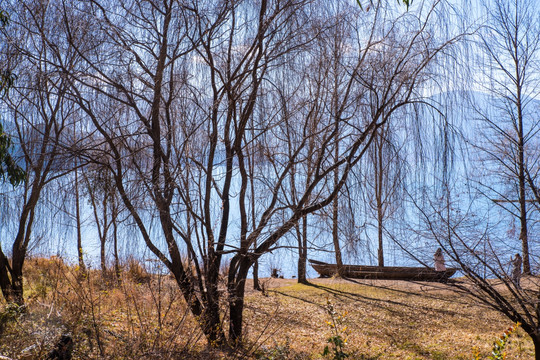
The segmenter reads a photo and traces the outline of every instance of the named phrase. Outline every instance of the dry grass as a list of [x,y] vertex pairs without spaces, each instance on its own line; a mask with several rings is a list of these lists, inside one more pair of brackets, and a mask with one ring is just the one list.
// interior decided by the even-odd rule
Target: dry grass
[[[487,356],[494,340],[501,332],[512,324],[497,314],[449,291],[447,285],[393,281],[350,281],[338,279],[314,279],[311,286],[296,284],[294,280],[280,279],[264,279],[266,294],[251,290],[246,293],[245,328],[247,341],[244,351],[228,355],[207,349],[205,340],[189,312],[174,281],[169,276],[154,275],[140,283],[130,270],[124,273],[121,283],[102,277],[98,271],[91,271],[85,276],[81,276],[76,268],[65,265],[60,259],[34,259],[28,262],[25,281],[28,311],[7,325],[0,337],[0,354],[16,358],[42,358],[50,349],[58,335],[68,332],[72,334],[75,341],[74,359],[179,359],[256,358],[255,354],[268,354],[273,353],[276,359],[313,359],[322,359],[321,353],[331,332],[326,322],[330,319],[324,308],[329,299],[340,313],[348,312],[345,321],[349,331],[347,350],[354,359],[471,359],[474,345]],[[532,341],[520,329],[508,349],[508,359],[528,359],[533,357]],[[140,264],[136,274],[148,274]],[[247,289],[252,289],[252,283],[247,283]]]
[[[272,340],[282,341],[288,337],[297,353],[309,355],[322,351],[326,338],[331,334],[325,320],[329,319],[323,307],[329,299],[339,311],[348,313],[346,321],[350,334],[347,348],[354,359],[472,359],[472,347],[478,347],[481,353],[487,356],[495,339],[512,324],[496,313],[450,291],[448,286],[440,284],[393,281],[361,281],[334,279],[314,279],[311,286],[296,284],[292,281],[272,280],[283,286],[272,289],[268,298],[261,297],[255,294],[251,295],[247,311],[248,323],[253,330],[261,328],[269,318],[273,320],[267,332],[274,334]],[[530,359],[534,355],[532,342],[521,329],[509,346],[507,359]]]

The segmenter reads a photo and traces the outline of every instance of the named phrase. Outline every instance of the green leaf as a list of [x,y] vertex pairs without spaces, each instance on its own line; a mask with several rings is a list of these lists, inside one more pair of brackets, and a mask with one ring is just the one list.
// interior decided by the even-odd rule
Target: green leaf
[[329,348],[330,347],[326,346],[325,347],[322,354],[323,356],[327,356],[330,352]]
[[0,10],[0,26],[3,27],[8,25],[10,20],[10,17],[8,13],[1,9]]
[[26,173],[21,167],[17,165],[15,161],[9,152],[12,145],[10,136],[4,132],[2,124],[0,124],[0,181],[5,181],[6,179],[13,185],[11,186],[16,186],[23,182],[26,178]]

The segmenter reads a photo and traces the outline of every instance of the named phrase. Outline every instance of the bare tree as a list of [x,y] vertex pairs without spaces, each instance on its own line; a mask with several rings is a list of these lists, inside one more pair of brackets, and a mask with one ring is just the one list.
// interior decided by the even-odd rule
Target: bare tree
[[[0,121],[0,180],[5,181],[7,179],[13,186],[17,185],[25,179],[25,172],[15,161],[10,153],[12,141],[9,135],[5,132],[2,124]],[[15,80],[15,76],[9,68],[4,68],[4,64],[0,70],[0,95],[1,97],[5,96],[13,85]],[[3,30],[5,26],[9,24],[9,14],[0,8],[0,30]],[[4,47],[7,44],[1,43]],[[2,63],[7,65],[7,61]]]
[[[118,208],[116,205],[114,182],[107,169],[103,169],[96,168],[92,169],[89,165],[84,173],[85,192],[89,199],[94,217],[94,223],[96,227],[100,243],[100,264],[103,277],[107,275],[106,246],[112,230],[116,230],[118,214]],[[116,268],[118,271],[118,260],[116,255]],[[117,256],[117,248],[115,253]]]
[[[364,156],[378,129],[385,125],[396,110],[421,98],[419,87],[427,78],[426,68],[438,53],[453,41],[436,42],[428,31],[434,15],[434,6],[421,7],[421,12],[392,17],[381,5],[366,14],[351,6],[356,27],[355,38],[342,47],[329,46],[345,53],[344,61],[336,65],[345,78],[332,91],[342,93],[332,109],[324,108],[315,120],[309,113],[312,104],[307,96],[286,112],[282,96],[290,94],[291,84],[283,79],[298,79],[295,89],[333,88],[326,80],[313,86],[304,62],[294,60],[319,55],[312,45],[315,41],[334,43],[334,39],[323,32],[313,31],[314,25],[328,20],[312,11],[314,5],[306,1],[289,1],[182,3],[173,0],[140,2],[127,0],[116,2],[93,0],[72,4],[51,1],[64,20],[61,31],[71,50],[81,62],[71,65],[58,55],[54,62],[57,69],[70,84],[70,97],[86,114],[96,134],[95,142],[107,144],[106,154],[97,148],[89,156],[108,167],[123,203],[138,228],[147,247],[171,272],[210,343],[217,346],[237,345],[241,342],[246,277],[254,262],[277,246],[279,240],[296,226],[301,219],[330,205],[346,183],[350,172]],[[227,274],[228,341],[224,331],[219,284],[220,268],[225,259],[231,259]],[[394,48],[394,63],[381,74],[379,65],[370,61],[367,54],[383,47]],[[295,169],[312,168],[312,174],[296,184],[296,196],[291,196],[290,174]],[[249,166],[254,138],[261,144],[261,161],[255,166]],[[152,233],[148,220],[157,220],[161,234]],[[373,30],[382,23],[389,24],[381,34]],[[51,46],[50,51],[57,56],[60,50]]]
[[403,198],[402,188],[404,184],[404,162],[400,155],[401,151],[392,136],[392,130],[388,125],[379,129],[374,140],[372,150],[369,157],[372,167],[369,175],[373,178],[366,180],[365,184],[372,184],[367,191],[369,192],[373,191],[371,197],[368,193],[369,205],[375,214],[378,249],[377,256],[378,262],[378,266],[384,266],[384,234],[388,229],[385,224],[386,220],[392,216],[400,206]]
[[445,180],[445,190],[440,203],[432,201],[420,211],[428,232],[443,248],[453,262],[460,266],[467,280],[453,284],[456,290],[475,298],[480,302],[501,313],[513,322],[520,322],[535,346],[535,358],[540,360],[540,317],[538,283],[534,277],[525,276],[520,285],[511,280],[508,260],[515,251],[514,246],[506,241],[507,233],[501,230],[500,216],[492,208],[493,201],[519,222],[519,236],[525,274],[530,274],[532,255],[529,248],[529,230],[533,224],[530,205],[534,198],[536,170],[539,156],[536,144],[539,124],[534,114],[539,82],[537,71],[540,21],[533,2],[517,0],[509,2],[496,1],[485,5],[488,18],[486,25],[479,33],[480,67],[475,67],[477,84],[483,93],[474,93],[475,112],[480,118],[479,125],[468,139],[468,143],[476,152],[472,153],[477,191],[456,185],[453,189]]
[[465,194],[461,194],[448,201],[442,198],[440,202],[432,201],[426,207],[416,204],[424,224],[422,237],[434,239],[453,263],[458,265],[466,276],[463,281],[455,281],[450,284],[456,292],[470,297],[502,314],[515,323],[519,322],[524,331],[531,337],[535,348],[535,359],[540,359],[540,296],[538,279],[534,277],[526,277],[519,283],[514,282],[511,276],[511,269],[508,262],[508,249],[503,237],[497,234],[498,223],[492,221],[489,217],[475,211],[478,207],[470,204],[481,197],[470,197]]
[[[5,95],[13,84],[15,80],[15,76],[9,68],[4,68],[4,63],[0,69],[0,95]],[[8,25],[10,21],[10,14],[1,8],[0,9],[0,29],[4,29]]]
[[[475,148],[481,152],[481,163],[485,169],[483,179],[478,180],[484,191],[494,202],[518,220],[520,228],[519,237],[522,249],[524,270],[527,274],[531,272],[528,227],[528,215],[531,209],[527,205],[532,198],[527,189],[527,172],[535,177],[539,155],[532,143],[540,130],[534,103],[539,94],[540,78],[538,74],[538,64],[540,45],[540,18],[534,10],[536,3],[525,0],[514,0],[509,2],[497,1],[484,5],[488,15],[487,23],[480,33],[479,47],[482,49],[481,76],[476,79],[487,96],[477,95],[473,98],[477,113],[480,117],[480,134],[482,141],[473,141]],[[490,182],[484,180],[494,178],[500,181]],[[532,183],[537,182],[531,177]]]
[[[23,304],[23,266],[32,237],[32,231],[37,221],[38,205],[42,194],[47,185],[72,170],[66,167],[67,162],[63,148],[65,139],[63,135],[69,123],[73,108],[65,99],[67,84],[64,78],[49,66],[50,55],[46,50],[48,45],[36,28],[22,26],[23,17],[21,14],[10,38],[10,47],[6,48],[12,68],[20,74],[9,98],[4,99],[6,114],[16,134],[21,156],[24,160],[27,176],[22,186],[18,211],[18,225],[11,243],[11,262],[0,248],[0,286],[6,301]],[[34,15],[45,15],[45,10],[36,6]]]

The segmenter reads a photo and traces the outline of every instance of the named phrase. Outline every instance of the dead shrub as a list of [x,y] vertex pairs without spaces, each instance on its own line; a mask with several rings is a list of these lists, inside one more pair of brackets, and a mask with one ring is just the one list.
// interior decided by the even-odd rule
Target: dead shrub
[[54,298],[55,292],[59,285],[59,281],[68,267],[61,257],[52,256],[51,258],[44,258],[40,257],[30,258],[25,261],[23,274],[25,279],[26,295],[30,300],[39,299],[44,301],[50,293]]
[[151,275],[143,265],[137,260],[133,258],[128,258],[126,266],[127,270],[126,273],[128,278],[135,283],[144,284],[151,282]]

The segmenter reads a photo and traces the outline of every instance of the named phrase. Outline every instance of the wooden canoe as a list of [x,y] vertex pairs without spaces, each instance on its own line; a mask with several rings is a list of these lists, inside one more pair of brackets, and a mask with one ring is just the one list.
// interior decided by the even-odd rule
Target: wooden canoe
[[[343,265],[342,272],[343,277],[366,279],[408,280],[415,281],[446,281],[457,272],[457,268],[447,268],[447,270],[438,272],[431,268],[425,267],[383,267],[359,265]],[[336,275],[338,271],[336,264],[331,264],[315,260],[309,259],[311,266],[319,273],[321,277],[330,277]]]

